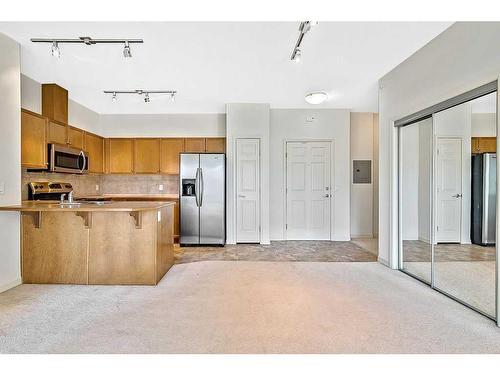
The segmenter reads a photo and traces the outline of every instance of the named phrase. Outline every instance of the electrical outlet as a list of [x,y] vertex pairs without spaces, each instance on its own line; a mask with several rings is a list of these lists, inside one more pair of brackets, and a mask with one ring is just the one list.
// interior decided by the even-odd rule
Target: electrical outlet
[[95,190],[98,191],[99,191],[100,187],[97,183],[95,186]]
[[4,182],[0,182],[0,193],[2,196],[5,192],[5,184]]
[[315,121],[315,117],[313,116],[310,116],[306,117],[306,122],[310,122],[310,123]]
[[158,189],[160,190],[158,191],[163,191],[164,189],[164,185],[163,184],[159,184]]

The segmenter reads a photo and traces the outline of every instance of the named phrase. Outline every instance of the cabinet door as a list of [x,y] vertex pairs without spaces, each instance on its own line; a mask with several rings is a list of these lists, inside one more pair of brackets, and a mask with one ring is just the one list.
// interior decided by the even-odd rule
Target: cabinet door
[[119,173],[123,174],[128,173],[133,173],[133,139],[123,139],[115,138],[113,139],[108,139],[106,143],[107,160],[108,164],[108,169],[109,173]]
[[47,134],[49,143],[56,143],[64,145],[67,145],[67,125],[65,124],[52,121],[49,121]]
[[160,172],[166,174],[179,175],[179,153],[184,152],[184,138],[166,138],[160,140],[160,153],[161,157],[160,166]]
[[479,153],[480,151],[479,142],[479,138],[477,137],[472,137],[471,140],[471,151],[474,155],[474,153]]
[[21,166],[28,168],[47,168],[47,141],[46,137],[47,121],[45,117],[23,110],[22,109],[21,120]]
[[71,147],[83,149],[84,143],[84,131],[80,129],[73,127],[69,126],[68,129],[68,143]]
[[201,152],[199,153],[205,152],[206,149],[205,138],[185,138],[185,152]]
[[225,153],[225,147],[226,139],[224,138],[206,138],[206,152],[213,153]]
[[94,173],[104,173],[104,140],[103,138],[93,134],[85,132],[85,150],[88,154],[89,160],[89,172]]
[[140,138],[134,140],[134,173],[158,173],[160,168],[160,156],[159,139],[144,138]]
[[495,153],[496,151],[496,138],[494,137],[480,137],[479,140],[479,148],[481,153],[487,153],[485,152],[491,153]]

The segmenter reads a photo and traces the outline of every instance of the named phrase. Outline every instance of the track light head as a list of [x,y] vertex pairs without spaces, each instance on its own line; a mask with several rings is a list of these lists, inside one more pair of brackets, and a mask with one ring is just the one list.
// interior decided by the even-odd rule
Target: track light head
[[146,91],[144,99],[145,103],[149,103],[150,102],[150,98],[148,93]]
[[123,52],[123,56],[126,58],[128,58],[132,57],[130,46],[128,41],[125,41],[125,44]]
[[112,94],[112,102],[115,103],[117,102],[117,94],[118,93],[114,92]]
[[294,51],[294,53],[292,59],[294,62],[299,63],[301,60],[301,50],[300,48],[296,48]]
[[51,55],[55,57],[60,58],[60,50],[58,44],[58,42],[54,41],[53,40],[51,47]]

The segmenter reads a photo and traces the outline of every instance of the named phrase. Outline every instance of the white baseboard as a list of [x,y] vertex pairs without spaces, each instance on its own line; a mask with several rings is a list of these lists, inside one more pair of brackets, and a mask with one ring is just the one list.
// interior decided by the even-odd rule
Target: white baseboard
[[8,283],[0,284],[0,293],[1,293],[17,286],[22,284],[22,282],[21,278],[19,278]]
[[385,259],[380,257],[380,255],[377,259],[377,261],[387,267],[391,268],[389,264],[388,260]]

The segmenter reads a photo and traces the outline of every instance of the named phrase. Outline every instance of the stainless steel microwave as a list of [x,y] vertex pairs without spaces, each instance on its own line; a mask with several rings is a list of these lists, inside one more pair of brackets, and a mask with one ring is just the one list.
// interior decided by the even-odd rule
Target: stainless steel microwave
[[84,150],[64,146],[55,144],[49,144],[49,170],[52,172],[73,173],[82,174],[88,172],[88,155]]

